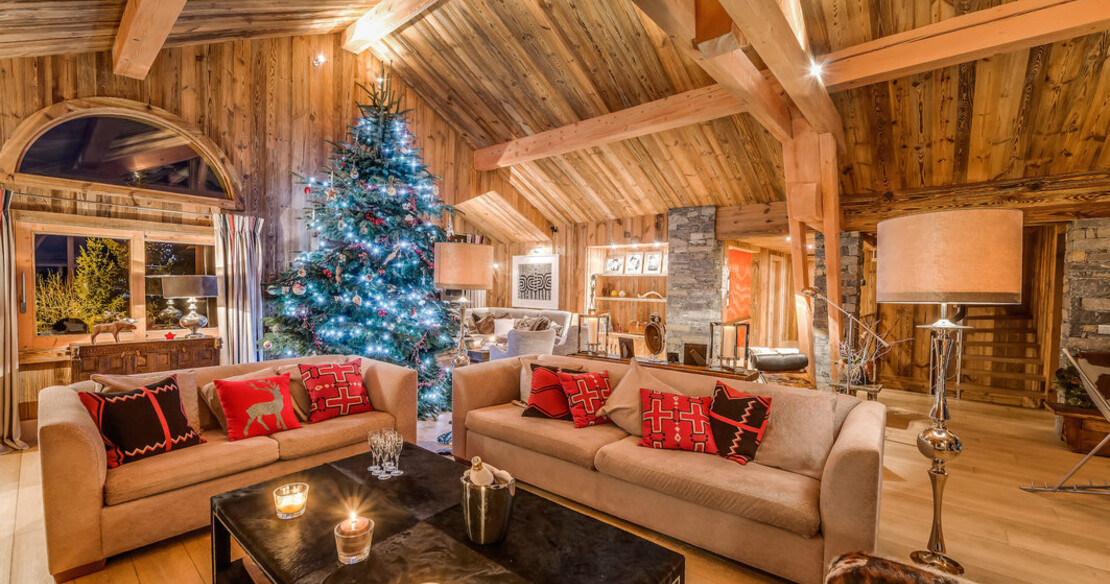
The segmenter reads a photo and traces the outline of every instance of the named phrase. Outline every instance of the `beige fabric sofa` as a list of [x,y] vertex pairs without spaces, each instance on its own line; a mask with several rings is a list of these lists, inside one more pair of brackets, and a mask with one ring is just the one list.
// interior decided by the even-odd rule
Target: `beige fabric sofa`
[[[183,386],[182,401],[198,400],[203,435],[207,443],[107,469],[105,447],[96,426],[76,394],[80,391],[97,391],[95,381],[45,388],[39,395],[39,442],[49,570],[58,582],[101,568],[106,557],[148,545],[210,524],[210,496],[368,451],[366,434],[374,429],[396,428],[409,442],[416,442],[417,371],[362,358],[366,383],[375,411],[336,418],[271,435],[230,442],[196,392]],[[268,366],[346,361],[357,357],[317,356],[248,364],[195,369],[198,388],[215,379],[249,373]]]
[[[629,366],[584,359],[542,355],[488,362],[456,370],[453,374],[454,455],[464,459],[479,456],[530,484],[773,574],[804,583],[820,583],[830,563],[844,552],[873,552],[877,538],[886,410],[883,405],[850,397],[781,386],[723,380],[740,391],[772,397],[771,424],[780,416],[804,427],[807,403],[823,402],[830,430],[819,428],[793,436],[777,436],[772,447],[770,426],[761,448],[780,450],[807,445],[826,453],[815,478],[760,464],[760,453],[746,467],[715,455],[638,447],[638,440],[613,424],[577,429],[569,422],[523,417],[518,405],[522,358],[557,364],[576,362],[591,371],[609,370],[614,388]],[[710,376],[650,369],[662,381],[693,395],[710,395],[716,379]],[[814,444],[823,434],[830,444]]]

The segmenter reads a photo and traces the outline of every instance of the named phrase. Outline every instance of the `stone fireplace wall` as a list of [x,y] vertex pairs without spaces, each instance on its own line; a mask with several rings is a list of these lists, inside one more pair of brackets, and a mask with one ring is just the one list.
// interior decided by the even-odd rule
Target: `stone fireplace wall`
[[[858,318],[860,314],[860,298],[864,274],[864,256],[863,241],[860,232],[841,232],[840,237],[841,269],[841,298],[838,303],[846,311]],[[831,381],[831,358],[828,321],[829,308],[826,302],[817,299],[814,303],[813,317],[815,377],[818,388],[826,389]],[[814,252],[815,256],[814,287],[827,295],[827,274],[825,262],[825,239],[822,233],[816,233]],[[843,335],[848,333],[848,325],[845,321]]]
[[1063,287],[1061,348],[1110,351],[1110,218],[1076,220],[1069,225],[1066,236]]
[[717,208],[713,206],[671,208],[668,213],[668,266],[666,316],[666,351],[678,353],[681,359],[683,346],[686,342],[708,344],[710,323],[721,319],[723,306],[722,292],[723,280],[723,245],[716,237],[715,229]]

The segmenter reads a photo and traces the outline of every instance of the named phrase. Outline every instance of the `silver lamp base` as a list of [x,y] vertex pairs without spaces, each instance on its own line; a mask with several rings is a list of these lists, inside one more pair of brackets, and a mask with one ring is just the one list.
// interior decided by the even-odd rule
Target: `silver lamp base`
[[204,327],[209,323],[207,317],[196,312],[196,298],[190,298],[187,305],[188,311],[178,322],[179,326],[192,331],[184,338],[202,338],[205,336],[197,330]]

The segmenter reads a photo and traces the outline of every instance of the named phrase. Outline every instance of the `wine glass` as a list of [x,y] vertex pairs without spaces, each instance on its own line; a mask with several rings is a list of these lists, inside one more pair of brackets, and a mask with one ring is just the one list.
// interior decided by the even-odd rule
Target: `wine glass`
[[390,430],[388,436],[392,446],[391,452],[392,454],[392,462],[390,468],[390,474],[393,476],[400,476],[405,473],[399,468],[399,460],[404,444],[403,437],[395,430]]
[[367,434],[367,441],[371,450],[372,460],[372,465],[366,469],[375,476],[382,471],[381,461],[382,455],[382,442],[380,432],[376,431],[372,431]]

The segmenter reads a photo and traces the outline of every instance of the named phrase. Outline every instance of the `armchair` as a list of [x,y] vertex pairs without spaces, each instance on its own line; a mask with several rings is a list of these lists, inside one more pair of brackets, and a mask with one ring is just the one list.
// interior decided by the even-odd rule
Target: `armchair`
[[509,330],[507,337],[507,348],[503,351],[495,345],[490,347],[490,361],[495,360],[534,354],[552,354],[555,343],[555,329],[537,331],[517,330]]

